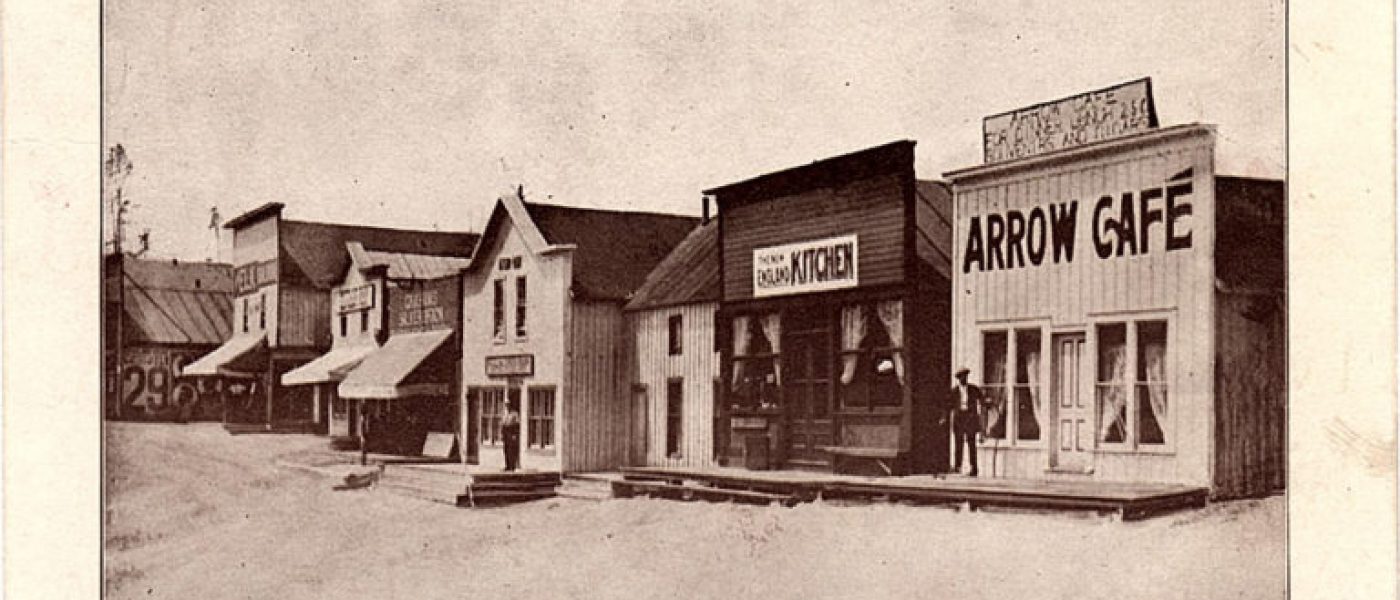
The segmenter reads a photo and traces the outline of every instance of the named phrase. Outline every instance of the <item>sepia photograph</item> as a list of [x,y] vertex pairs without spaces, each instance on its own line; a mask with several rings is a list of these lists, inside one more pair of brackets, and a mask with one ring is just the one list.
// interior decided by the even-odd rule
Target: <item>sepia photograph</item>
[[[731,598],[1289,598],[1290,331],[1288,5],[1280,0],[1083,2],[697,3],[306,2],[101,0],[100,7],[100,236],[90,244],[100,297],[101,585],[104,598]],[[1328,432],[1362,446],[1371,439],[1338,423]]]

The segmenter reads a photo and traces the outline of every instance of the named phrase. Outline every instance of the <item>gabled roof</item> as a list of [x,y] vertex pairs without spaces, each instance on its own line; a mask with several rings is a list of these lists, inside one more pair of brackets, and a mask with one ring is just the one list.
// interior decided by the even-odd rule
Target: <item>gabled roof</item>
[[127,343],[220,345],[230,334],[234,285],[231,265],[208,263],[182,263],[160,260],[126,259],[123,269],[125,291],[123,295],[126,318]]
[[577,296],[599,300],[627,300],[653,270],[700,221],[694,217],[653,213],[609,211],[532,203],[523,203],[531,219],[550,245],[576,245],[573,257],[573,291]]
[[627,310],[642,310],[693,303],[718,301],[722,295],[718,259],[718,220],[712,220],[695,228],[651,271],[626,307]]
[[285,281],[303,282],[322,289],[329,289],[341,281],[351,262],[346,247],[347,242],[359,242],[366,250],[462,258],[469,258],[479,236],[473,233],[457,233],[433,231],[420,231],[282,220],[281,224],[280,243],[284,258],[281,275]]
[[387,278],[394,279],[428,280],[455,275],[471,264],[471,259],[461,257],[365,250],[360,242],[351,241],[346,243],[347,251],[355,268],[366,270],[380,265],[387,269]]

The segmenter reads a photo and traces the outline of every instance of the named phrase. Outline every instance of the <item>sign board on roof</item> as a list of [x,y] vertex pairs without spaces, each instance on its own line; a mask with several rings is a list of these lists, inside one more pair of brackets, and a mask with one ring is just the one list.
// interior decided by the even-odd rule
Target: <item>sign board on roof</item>
[[460,310],[460,295],[455,277],[433,280],[411,280],[403,282],[401,287],[388,295],[392,326],[390,331],[419,331],[439,329],[455,329]]
[[1158,128],[1158,122],[1149,77],[1138,80],[984,118],[983,128],[984,146],[984,162],[988,164],[1032,156],[1125,136]]
[[857,263],[858,243],[857,236],[852,234],[753,250],[753,288],[755,297],[763,297],[855,287],[858,283]]

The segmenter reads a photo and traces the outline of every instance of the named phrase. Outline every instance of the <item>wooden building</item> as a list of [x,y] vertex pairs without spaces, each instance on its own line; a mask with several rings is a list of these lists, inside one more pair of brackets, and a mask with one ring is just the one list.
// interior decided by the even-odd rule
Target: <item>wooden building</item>
[[104,392],[105,415],[110,419],[159,420],[219,419],[224,393],[246,392],[246,386],[227,390],[221,378],[175,381],[181,367],[219,346],[230,334],[233,287],[232,269],[228,264],[204,263],[182,263],[177,260],[153,260],[113,254],[105,259],[104,365],[106,370]]
[[947,391],[949,363],[950,193],[943,184],[915,180],[913,141],[902,141],[708,190],[718,204],[718,242],[722,298],[718,319],[727,461],[751,468],[799,468],[885,474],[945,471],[948,430],[938,425],[936,405]]
[[650,274],[625,307],[633,338],[632,431],[631,465],[697,467],[713,465],[722,460],[727,423],[715,421],[724,411],[717,405],[721,355],[716,344],[715,317],[719,309],[720,289],[718,254],[718,222],[708,219],[689,234]]
[[368,249],[469,258],[476,234],[403,230],[287,220],[282,217],[283,203],[267,203],[227,222],[224,227],[233,231],[233,262],[235,286],[232,335],[220,346],[184,368],[182,374],[193,377],[219,375],[244,379],[257,394],[247,402],[226,406],[225,422],[262,427],[316,429],[314,391],[312,386],[283,386],[281,376],[331,349],[330,290],[345,277],[350,260],[345,243],[356,240]]
[[980,453],[985,476],[1177,483],[1209,487],[1217,498],[1265,493],[1283,486],[1285,401],[1284,187],[1282,182],[1218,176],[1215,172],[1215,132],[1210,126],[1188,124],[948,173],[955,189],[954,364],[968,367],[988,396],[987,440]]
[[696,218],[652,214],[590,210],[524,202],[520,197],[507,196],[495,205],[470,266],[463,273],[462,376],[463,394],[461,428],[464,462],[487,465],[502,465],[500,422],[508,406],[517,406],[522,420],[521,463],[525,469],[587,471],[623,466],[629,453],[629,343],[622,306],[651,270],[698,223]]

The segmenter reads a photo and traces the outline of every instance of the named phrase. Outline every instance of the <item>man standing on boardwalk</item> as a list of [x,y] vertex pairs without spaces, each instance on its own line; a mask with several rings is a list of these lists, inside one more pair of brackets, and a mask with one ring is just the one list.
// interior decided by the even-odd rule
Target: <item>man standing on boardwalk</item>
[[507,412],[502,419],[501,430],[501,437],[503,446],[506,471],[515,471],[519,466],[519,444],[521,423],[518,406],[513,402],[508,402]]
[[975,478],[978,474],[977,451],[976,443],[982,438],[981,427],[982,420],[981,409],[984,394],[977,386],[967,383],[969,368],[963,367],[956,371],[957,384],[950,393],[951,416],[955,449],[955,472],[961,472],[964,443],[969,453],[970,475]]

